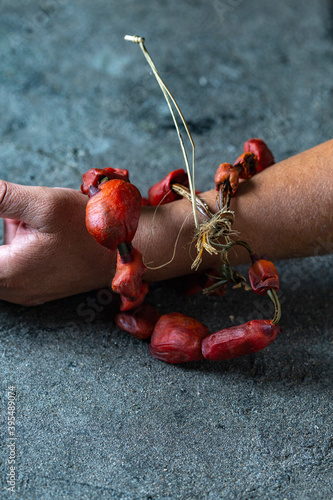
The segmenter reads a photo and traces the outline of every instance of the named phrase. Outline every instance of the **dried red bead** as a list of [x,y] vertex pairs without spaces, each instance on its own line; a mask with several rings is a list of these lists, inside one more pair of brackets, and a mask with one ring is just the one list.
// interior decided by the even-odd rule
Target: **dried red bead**
[[256,259],[254,256],[253,262],[249,269],[248,275],[250,284],[253,291],[254,291],[259,295],[266,295],[269,289],[279,290],[279,280],[278,273],[274,264],[270,261],[263,259]]
[[120,311],[126,311],[139,307],[143,302],[149,290],[149,286],[147,282],[142,282],[142,284],[140,292],[138,296],[133,300],[131,300],[127,297],[121,294],[120,295],[121,300]]
[[[203,288],[208,288],[216,284],[221,280],[218,276],[218,271],[212,268],[207,270],[204,275],[205,280],[203,282]],[[208,294],[211,296],[224,296],[226,292],[226,286],[225,284],[220,286]]]
[[257,169],[257,173],[272,165],[275,163],[274,157],[272,153],[264,141],[257,138],[253,138],[246,141],[243,148],[244,153],[253,153],[256,157],[258,162]]
[[[195,273],[181,277],[182,278],[177,278],[176,286],[180,289],[183,295],[188,296],[194,295],[202,291],[203,289],[208,288],[214,285],[219,281],[218,274],[218,270],[211,268],[202,273]],[[226,291],[226,286],[224,285],[211,292],[209,295],[216,296],[224,296]]]
[[172,186],[175,182],[187,187],[189,186],[187,173],[183,169],[179,169],[169,173],[166,177],[154,185],[149,189],[148,195],[149,205],[156,206],[160,204],[166,204],[174,201],[182,197],[176,193],[172,190]]
[[160,317],[160,315],[156,308],[149,304],[144,304],[131,311],[118,313],[115,317],[115,322],[118,327],[126,331],[136,338],[141,339],[146,339],[150,337],[154,329],[155,325]]
[[195,273],[193,274],[186,275],[179,278],[175,278],[174,282],[175,284],[175,288],[180,291],[181,294],[185,296],[191,296],[202,292],[203,287],[202,282],[203,276],[200,274]]
[[216,189],[218,190],[220,185],[228,181],[232,190],[232,195],[235,194],[239,184],[239,172],[237,166],[232,165],[229,163],[221,163],[218,168],[215,175],[215,181]]
[[[84,174],[82,178],[83,182],[82,181],[81,189],[82,193],[89,195],[93,194],[91,192],[91,187],[98,188],[102,179],[107,178],[108,180],[115,179],[120,179],[125,181],[129,181],[129,177],[128,170],[118,169],[116,169],[109,167],[103,169],[99,169],[95,168],[91,169]],[[94,189],[93,192],[97,192]]]
[[196,320],[183,314],[177,312],[173,313],[162,315],[156,324],[151,338],[150,353],[156,358],[163,361],[171,363],[181,363],[190,361],[194,361],[202,359],[201,346],[201,342],[209,333],[208,328]]
[[97,193],[89,199],[86,210],[86,226],[90,234],[102,245],[106,247],[111,251],[115,251],[117,247],[120,243],[130,243],[134,237],[138,224],[141,211],[141,195],[138,189],[132,184],[120,179],[113,179],[99,185]]
[[249,179],[258,172],[258,161],[256,156],[252,153],[246,152],[239,156],[233,165],[238,169],[239,174],[239,178],[244,179]]
[[221,330],[206,337],[202,342],[202,353],[205,359],[215,361],[225,360],[253,353],[263,349],[276,339],[277,335],[282,332],[282,328],[268,320],[254,320],[247,323]]
[[146,270],[146,267],[143,263],[141,254],[136,248],[132,247],[128,254],[124,256],[120,255],[119,250],[117,253],[117,263],[116,272],[112,282],[112,287],[113,291],[126,297],[132,301],[137,298],[140,294],[142,286],[142,278]]

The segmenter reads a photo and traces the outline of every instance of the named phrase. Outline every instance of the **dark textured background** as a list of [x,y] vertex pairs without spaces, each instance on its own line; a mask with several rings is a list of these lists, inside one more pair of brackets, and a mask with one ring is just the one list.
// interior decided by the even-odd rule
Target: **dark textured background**
[[[1,433],[6,436],[7,386],[13,384],[17,391],[17,497],[28,499],[258,499],[325,499],[332,498],[332,257],[311,258],[277,263],[280,273],[284,334],[265,351],[231,361],[216,363],[200,362],[185,366],[169,366],[150,357],[147,345],[116,329],[112,319],[114,308],[105,293],[91,292],[29,309],[1,302]],[[123,40],[125,34],[145,35],[147,46],[168,86],[175,95],[191,127],[197,150],[197,188],[210,189],[215,168],[222,161],[234,161],[248,137],[263,137],[280,160],[333,137],[333,5],[331,1],[168,0],[164,2],[138,1],[1,0],[0,25],[0,177],[13,182],[79,188],[82,173],[91,167],[113,166],[130,169],[131,179],[142,191],[169,171],[184,166],[167,107],[138,47]],[[156,284],[147,298],[163,312],[182,311],[199,319],[213,330],[267,314],[266,302],[234,290],[221,299],[202,297],[184,299],[167,286]],[[5,498],[8,449],[1,447],[1,498]],[[101,311],[88,315],[89,299],[99,303]],[[332,251],[332,242],[320,240],[317,245]]]

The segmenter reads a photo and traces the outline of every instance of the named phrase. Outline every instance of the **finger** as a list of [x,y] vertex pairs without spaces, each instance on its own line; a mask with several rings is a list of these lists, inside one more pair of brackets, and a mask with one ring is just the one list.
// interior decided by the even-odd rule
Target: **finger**
[[38,228],[43,222],[47,208],[48,197],[47,194],[47,188],[20,185],[0,180],[0,218],[7,218],[25,222],[33,227]]
[[16,234],[17,229],[20,223],[20,221],[11,219],[4,219],[4,244],[6,245],[11,243],[14,238]]

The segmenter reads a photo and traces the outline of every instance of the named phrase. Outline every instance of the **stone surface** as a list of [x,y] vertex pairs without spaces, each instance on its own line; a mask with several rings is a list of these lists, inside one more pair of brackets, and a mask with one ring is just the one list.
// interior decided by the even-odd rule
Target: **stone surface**
[[[278,263],[282,285],[284,334],[263,352],[223,363],[197,362],[187,366],[170,366],[150,357],[147,345],[118,330],[112,320],[115,306],[107,292],[92,292],[28,309],[1,302],[1,433],[7,439],[7,387],[14,385],[17,393],[16,453],[17,497],[27,499],[248,499],[327,499],[332,497],[332,257],[315,257]],[[143,192],[169,170],[184,166],[168,109],[138,47],[123,40],[125,33],[146,36],[147,47],[190,124],[197,150],[197,188],[208,189],[218,163],[235,160],[245,140],[258,135],[268,142],[278,161],[333,137],[332,103],[333,2],[194,0],[155,2],[89,0],[2,0],[0,22],[0,178],[19,183],[79,188],[82,173],[91,167],[113,166],[130,169],[132,180]],[[163,312],[180,311],[194,316],[213,330],[266,314],[266,302],[232,290],[223,298],[205,297],[183,298],[164,284],[155,284],[148,299]],[[9,449],[4,440],[0,464],[1,498],[6,498]],[[318,241],[318,246],[332,246],[332,241]],[[92,300],[100,307],[97,313],[91,309]]]

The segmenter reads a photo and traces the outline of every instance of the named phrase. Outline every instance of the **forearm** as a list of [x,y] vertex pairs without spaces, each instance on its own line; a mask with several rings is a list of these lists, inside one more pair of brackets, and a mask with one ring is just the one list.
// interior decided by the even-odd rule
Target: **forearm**
[[[116,255],[98,244],[88,232],[85,223],[85,215],[88,198],[77,190],[23,186],[0,181],[0,217],[5,219],[5,245],[0,246],[0,299],[27,305],[31,305],[95,289],[109,286],[114,275],[116,264]],[[268,168],[251,179],[242,183],[230,205],[235,214],[234,228],[238,233],[237,238],[247,241],[256,253],[266,255],[270,260],[331,253],[333,249],[332,204],[333,140]],[[185,199],[158,207],[143,207],[138,227],[133,244],[143,255],[147,267],[146,280],[157,281],[190,273],[192,264],[197,254],[194,242],[195,231],[191,204]],[[249,260],[245,250],[237,246],[228,253],[232,264],[242,263]],[[210,255],[205,250],[199,271],[219,265],[219,256]],[[216,211],[216,190],[201,195],[212,211]],[[204,220],[200,214],[200,223]]]
[[[333,139],[319,146],[270,167],[256,176],[240,185],[237,193],[231,202],[231,208],[235,213],[235,222],[233,228],[239,232],[238,237],[248,242],[256,253],[265,255],[271,259],[279,259],[308,256],[331,252],[333,248],[329,246],[333,236],[332,202],[333,170]],[[143,209],[138,231],[134,243],[142,252],[149,269],[146,278],[158,280],[189,273],[196,254],[193,239],[195,232],[191,204],[186,200],[182,200],[160,207],[156,210],[152,207]],[[234,264],[244,263],[248,258],[245,251],[239,246],[236,250],[229,253],[230,261]],[[216,191],[212,190],[201,196],[215,213],[216,210]],[[218,265],[219,258],[205,253],[200,269]]]

